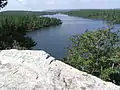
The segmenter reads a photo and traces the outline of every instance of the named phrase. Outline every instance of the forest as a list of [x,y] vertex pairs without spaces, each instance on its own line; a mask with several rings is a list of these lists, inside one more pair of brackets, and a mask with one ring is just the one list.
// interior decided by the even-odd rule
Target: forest
[[63,62],[64,62],[80,70],[81,71],[83,71],[98,77],[106,81],[112,82],[115,84],[120,85],[120,46],[120,31],[115,29],[115,24],[120,24],[120,10],[115,9],[103,10],[99,10],[95,9],[97,10],[76,10],[65,12],[65,14],[67,14],[71,16],[83,17],[84,18],[103,20],[107,21],[110,25],[110,27],[106,28],[101,28],[97,29],[94,31],[87,31],[82,34],[77,35],[73,35],[70,39],[72,44],[71,45],[68,49],[67,55],[64,57]]
[[16,48],[17,49],[30,49],[37,44],[29,37],[27,37],[25,36],[28,31],[31,31],[40,29],[46,27],[58,25],[63,23],[61,21],[60,19],[52,18],[38,16],[35,14],[36,15],[32,15],[24,14],[22,13],[18,15],[19,14],[6,14],[0,13],[0,48],[1,50],[6,49]]
[[105,81],[112,82],[115,84],[120,85],[120,32],[119,30],[115,32],[111,31],[114,29],[112,28],[103,28],[99,29],[96,29],[96,31],[86,31],[86,32],[82,34],[74,35],[70,38],[72,44],[71,45],[68,49],[68,50],[67,54],[63,60],[63,62],[64,62],[80,70],[81,71],[83,71],[98,77]]
[[17,11],[13,10],[15,11],[9,10],[9,11],[5,11],[1,12],[2,14],[7,15],[27,15],[25,14],[32,15],[38,15],[36,16],[43,15],[52,15],[58,13],[56,12],[43,11],[39,12],[41,11],[21,11],[23,10],[19,11]]
[[103,20],[114,23],[115,24],[120,24],[120,10],[118,9],[82,9],[80,10],[74,10],[66,12],[62,12],[65,14],[67,14],[71,16],[76,16],[85,18],[94,19],[98,19]]

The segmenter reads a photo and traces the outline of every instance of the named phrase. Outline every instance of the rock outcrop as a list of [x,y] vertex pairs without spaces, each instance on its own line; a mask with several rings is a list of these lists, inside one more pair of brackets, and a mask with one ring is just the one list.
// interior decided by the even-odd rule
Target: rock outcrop
[[80,71],[60,61],[59,61],[52,57],[50,55],[43,51],[39,51],[21,50],[22,51],[16,50],[4,50],[0,52],[0,90],[120,90],[120,87],[113,84],[109,82],[102,81],[102,80],[96,77]]

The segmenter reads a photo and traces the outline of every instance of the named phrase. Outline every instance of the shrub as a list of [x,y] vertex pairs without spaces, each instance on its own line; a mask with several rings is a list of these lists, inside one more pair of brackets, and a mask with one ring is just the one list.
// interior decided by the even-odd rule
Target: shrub
[[74,35],[71,39],[72,43],[71,47],[69,47],[67,55],[64,59],[64,62],[71,65],[76,68],[82,71],[84,71],[88,73],[96,76],[104,80],[113,82],[114,83],[120,85],[120,78],[119,80],[120,72],[120,42],[119,31],[117,32],[112,32],[112,28],[108,28],[110,29],[105,29],[94,31],[88,31],[83,34],[79,35]]

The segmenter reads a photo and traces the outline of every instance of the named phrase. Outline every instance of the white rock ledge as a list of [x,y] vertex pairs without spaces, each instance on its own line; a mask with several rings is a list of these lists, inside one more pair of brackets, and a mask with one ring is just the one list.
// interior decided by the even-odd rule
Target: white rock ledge
[[4,50],[0,52],[0,90],[120,90],[120,87],[109,82],[102,81],[102,80],[96,77],[80,71],[60,61],[56,60],[44,51],[39,51],[21,50],[15,50],[11,49],[13,50]]

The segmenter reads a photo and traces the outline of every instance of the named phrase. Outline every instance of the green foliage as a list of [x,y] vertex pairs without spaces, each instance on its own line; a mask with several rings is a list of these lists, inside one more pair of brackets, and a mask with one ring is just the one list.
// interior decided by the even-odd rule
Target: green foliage
[[18,11],[12,10],[14,11],[8,10],[10,11],[6,11],[0,12],[0,13],[6,15],[27,15],[25,14],[30,15],[38,15],[36,16],[45,15],[52,15],[58,13],[56,12],[51,12],[43,11],[45,12],[41,11],[43,12],[37,11]]
[[87,9],[89,10],[85,9],[87,10],[75,10],[67,12],[64,13],[66,14],[74,16],[77,16],[86,18],[95,19],[100,19],[105,20],[111,22],[115,24],[120,24],[120,17],[119,19],[120,15],[120,10],[118,9],[119,10],[113,9],[107,9],[109,10],[105,9],[107,10],[103,9],[99,10],[101,9]]
[[0,0],[0,9],[3,8],[8,4],[8,0]]
[[[59,19],[53,18],[43,17],[32,15],[7,15],[1,14],[0,17],[0,49],[16,48],[12,45],[14,45],[14,41],[16,41],[18,46],[18,47],[22,47],[27,49],[31,49],[32,47],[36,45],[36,43],[30,38],[25,36],[26,34],[26,32],[31,31],[38,29],[40,29],[46,27],[57,25],[61,24],[62,23]],[[19,46],[18,44],[19,42]]]
[[[92,31],[86,32],[85,33],[80,35],[76,35],[71,38],[72,44],[68,51],[68,53],[66,57],[64,58],[64,62],[71,65],[76,68],[82,71],[84,71],[91,74],[96,76],[104,80],[109,81],[110,81],[116,84],[120,84],[120,82],[119,78],[114,78],[120,76],[120,44],[120,40],[119,33],[117,32],[112,32],[110,27],[110,29],[105,29],[96,31]],[[115,77],[113,76],[116,75]]]

